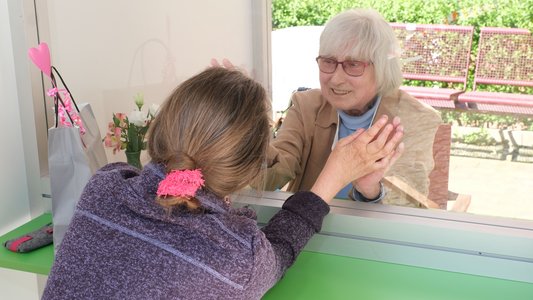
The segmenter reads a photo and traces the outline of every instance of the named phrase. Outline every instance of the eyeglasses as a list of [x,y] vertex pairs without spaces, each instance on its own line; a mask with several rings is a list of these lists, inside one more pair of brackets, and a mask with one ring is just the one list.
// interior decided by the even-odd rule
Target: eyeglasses
[[356,77],[361,76],[364,72],[366,67],[372,63],[368,62],[364,62],[355,60],[347,60],[340,62],[335,59],[318,56],[316,59],[320,71],[327,74],[331,74],[335,72],[339,64],[341,64],[344,72],[350,76]]

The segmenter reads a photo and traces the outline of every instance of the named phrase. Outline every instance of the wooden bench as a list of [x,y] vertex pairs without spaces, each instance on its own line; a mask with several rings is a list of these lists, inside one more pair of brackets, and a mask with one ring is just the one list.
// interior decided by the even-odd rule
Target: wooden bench
[[[507,28],[491,28],[487,27],[481,29],[473,87],[473,91],[465,93],[459,96],[458,101],[480,111],[489,112],[525,115],[533,115],[533,67],[533,37],[527,29]],[[480,85],[488,86],[503,85],[519,87],[510,92],[492,92],[479,90]]]
[[468,77],[468,70],[470,61],[473,30],[473,26],[407,24],[390,23],[399,41],[402,51],[401,58],[403,63],[402,70],[404,79],[426,81],[439,85],[438,87],[403,86],[400,88],[416,98],[436,108],[443,108],[454,109],[457,103],[458,95],[465,91]]

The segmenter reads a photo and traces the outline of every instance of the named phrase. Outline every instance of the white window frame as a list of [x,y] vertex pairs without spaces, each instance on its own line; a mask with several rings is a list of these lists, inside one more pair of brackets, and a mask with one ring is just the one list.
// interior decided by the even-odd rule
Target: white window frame
[[[304,250],[351,257],[395,263],[489,277],[533,283],[533,221],[474,215],[433,209],[424,209],[365,203],[333,199],[330,214],[325,218],[321,232],[313,237]],[[257,212],[259,224],[266,224],[291,194],[284,192],[266,192],[244,191],[231,199],[238,206],[250,206]]]

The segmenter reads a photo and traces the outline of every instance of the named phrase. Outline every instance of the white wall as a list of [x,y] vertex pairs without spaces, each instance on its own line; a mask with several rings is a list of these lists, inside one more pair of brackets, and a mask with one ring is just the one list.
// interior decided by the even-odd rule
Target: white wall
[[[19,92],[18,87],[24,84],[21,80],[21,75],[16,72],[15,63],[19,57],[17,51],[19,43],[24,36],[16,37],[22,21],[22,6],[15,1],[0,0],[0,40],[2,44],[0,48],[0,95],[2,95],[2,102],[3,112],[0,118],[0,139],[2,143],[0,150],[0,190],[3,194],[0,198],[0,235],[30,220],[30,197],[34,197],[35,189],[30,192],[30,181],[38,182],[31,178],[39,178],[38,164],[34,171],[37,175],[36,177],[27,173],[27,163],[31,162],[33,158],[26,159],[24,154],[29,154],[25,149],[25,141],[32,137],[35,145],[35,136],[31,137],[22,121],[26,122],[33,127],[33,114],[25,110],[27,106],[18,100],[27,101],[30,107],[33,101],[25,97],[24,93]],[[4,269],[0,269],[0,290],[4,299],[38,299],[37,278],[35,274]],[[32,162],[37,162],[35,156]],[[27,119],[26,113],[30,113]]]
[[[37,12],[41,41],[46,41],[50,47],[52,62],[62,74],[77,101],[91,103],[102,132],[106,130],[113,112],[128,112],[134,109],[133,96],[139,92],[144,92],[146,103],[161,103],[169,92],[180,82],[210,65],[211,58],[228,58],[236,64],[249,70],[253,69],[254,59],[252,24],[252,0],[219,1],[215,0],[187,1],[159,0],[155,1],[133,0],[108,1],[104,0],[89,1],[81,0],[51,0],[37,3]],[[124,160],[123,153],[115,156],[108,152],[109,161]]]
[[[0,192],[0,235],[5,233],[49,209],[50,203],[42,199],[41,193],[49,191],[49,187],[41,186],[41,173],[46,174],[46,126],[42,107],[43,88],[39,73],[27,57],[27,49],[45,40],[50,46],[53,65],[59,69],[77,101],[91,103],[103,134],[113,112],[128,112],[134,108],[133,95],[143,91],[147,103],[161,103],[169,92],[180,82],[208,66],[212,58],[230,58],[236,65],[248,70],[269,89],[267,50],[268,38],[262,33],[269,32],[268,0],[233,0],[229,1],[207,0],[192,1],[96,0],[56,0],[42,1],[22,0],[0,0],[0,90],[4,112],[0,118],[0,137],[3,145],[0,149]],[[38,299],[44,282],[43,276],[0,268],[0,299]],[[124,156],[114,156],[109,152],[109,161],[124,160]],[[45,90],[50,82],[44,80]],[[39,166],[39,156],[44,165]],[[51,107],[45,112],[50,115]],[[51,99],[44,99],[49,104]]]
[[1,172],[0,173],[0,189],[2,192],[2,197],[0,197],[0,219],[3,220],[0,226],[0,234],[9,231],[7,225],[11,223],[20,223],[29,220],[29,204],[27,188],[27,184],[23,146],[20,111],[18,101],[18,95],[16,85],[15,70],[13,54],[13,44],[11,40],[11,27],[9,21],[7,0],[0,0],[0,39],[2,42],[2,47],[0,47],[0,94],[2,98],[3,115],[0,119],[0,139],[3,145],[0,149]]

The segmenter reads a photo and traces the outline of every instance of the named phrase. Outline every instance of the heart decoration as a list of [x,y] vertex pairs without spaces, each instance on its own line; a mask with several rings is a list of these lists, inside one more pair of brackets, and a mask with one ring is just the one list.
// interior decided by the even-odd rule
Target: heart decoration
[[27,51],[30,58],[33,62],[43,73],[49,77],[51,77],[51,67],[50,52],[47,44],[43,42],[35,48],[31,48]]

